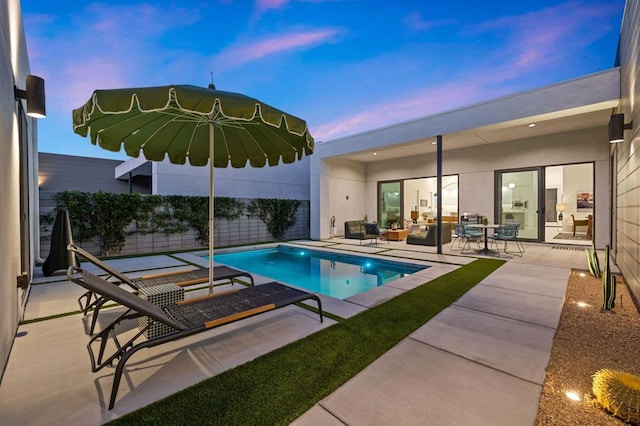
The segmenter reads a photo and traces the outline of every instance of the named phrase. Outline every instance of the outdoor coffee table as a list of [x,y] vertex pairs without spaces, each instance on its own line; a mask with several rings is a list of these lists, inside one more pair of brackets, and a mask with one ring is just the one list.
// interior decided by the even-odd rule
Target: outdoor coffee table
[[399,229],[395,230],[389,229],[386,234],[389,241],[400,241],[406,239],[409,233],[409,231],[405,229]]

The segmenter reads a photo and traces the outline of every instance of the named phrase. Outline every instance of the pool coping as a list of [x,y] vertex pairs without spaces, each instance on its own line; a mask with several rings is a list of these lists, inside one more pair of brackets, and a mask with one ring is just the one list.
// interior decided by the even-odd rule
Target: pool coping
[[[337,254],[348,255],[382,260],[398,264],[422,267],[427,266],[426,268],[399,279],[388,282],[383,285],[344,299],[338,299],[318,293],[323,305],[326,311],[343,318],[349,318],[367,309],[378,305],[407,291],[429,282],[464,265],[438,262],[431,260],[422,260],[414,257],[408,258],[396,252],[404,252],[390,247],[385,250],[373,253],[350,250],[354,247],[366,247],[338,243],[326,244],[309,244],[306,240],[299,242],[283,242],[260,244],[245,246],[214,249],[214,265],[216,264],[215,255],[220,254],[263,249],[274,248],[281,246],[296,248],[300,247]],[[209,254],[208,249],[186,253],[178,253],[173,256],[184,261],[204,267],[208,267],[208,261],[202,257]],[[256,284],[273,281],[273,279],[253,273]],[[291,283],[283,282],[289,286],[305,290]],[[462,259],[469,259],[463,264],[469,263],[475,259],[460,257]],[[393,255],[384,255],[390,251]],[[410,251],[415,255],[421,253]],[[317,243],[313,241],[308,242]]]

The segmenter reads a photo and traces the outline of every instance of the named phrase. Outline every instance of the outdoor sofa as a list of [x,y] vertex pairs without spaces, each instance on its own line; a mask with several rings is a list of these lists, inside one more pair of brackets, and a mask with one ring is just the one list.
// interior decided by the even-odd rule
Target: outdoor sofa
[[[411,233],[407,236],[406,243],[409,244],[415,245],[436,246],[436,239],[437,225],[433,224],[428,226],[428,230],[423,232]],[[451,242],[451,222],[442,222],[442,244],[449,243]]]
[[[303,291],[275,282],[248,287],[182,301],[161,307],[150,302],[81,268],[70,266],[66,276],[73,282],[104,299],[119,303],[128,309],[98,333],[91,337],[87,346],[91,363],[92,372],[96,372],[117,362],[112,387],[108,408],[113,409],[120,381],[126,364],[130,357],[141,349],[153,347],[190,336],[233,322],[310,299],[316,300],[321,323],[323,319],[321,300],[316,294]],[[123,321],[135,319],[146,316],[146,326],[124,343],[118,339],[119,326]],[[171,329],[168,333],[145,339],[145,331],[157,322]],[[107,354],[107,349],[114,351]]]
[[362,243],[363,240],[370,239],[375,239],[377,243],[377,239],[380,235],[380,231],[377,224],[366,222],[363,220],[354,220],[350,221],[345,221],[345,238],[350,239],[358,239]]
[[365,220],[352,220],[350,221],[345,221],[344,225],[345,227],[345,238],[350,239],[356,239],[360,240],[365,239],[366,234],[364,228]]

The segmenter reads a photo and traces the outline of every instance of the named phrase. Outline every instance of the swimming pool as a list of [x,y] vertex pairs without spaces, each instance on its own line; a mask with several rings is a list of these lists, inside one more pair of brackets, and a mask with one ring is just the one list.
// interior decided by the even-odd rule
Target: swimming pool
[[268,277],[276,281],[293,285],[311,291],[339,299],[343,299],[367,291],[376,287],[426,268],[426,266],[409,265],[396,262],[349,255],[336,254],[315,250],[279,246],[274,248],[235,252],[214,255],[216,261],[224,264]]

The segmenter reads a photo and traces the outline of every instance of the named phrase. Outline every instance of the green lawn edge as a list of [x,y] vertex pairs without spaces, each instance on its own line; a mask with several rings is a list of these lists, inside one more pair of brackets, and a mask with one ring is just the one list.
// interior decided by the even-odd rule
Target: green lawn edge
[[239,366],[203,381],[154,403],[116,419],[109,423],[115,425],[161,424],[256,425],[287,425],[350,379],[399,342],[451,304],[503,264],[505,260],[477,259],[471,263],[361,313]]

